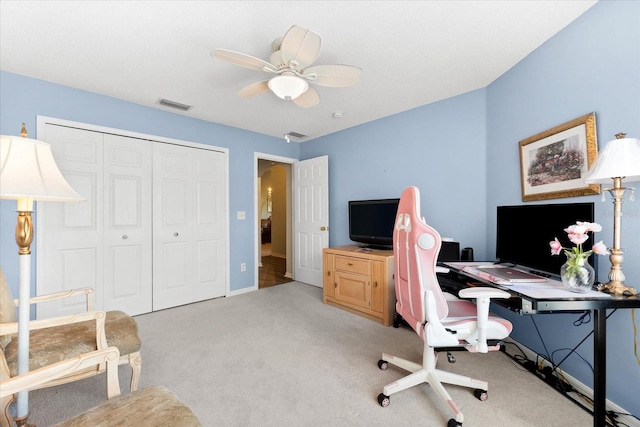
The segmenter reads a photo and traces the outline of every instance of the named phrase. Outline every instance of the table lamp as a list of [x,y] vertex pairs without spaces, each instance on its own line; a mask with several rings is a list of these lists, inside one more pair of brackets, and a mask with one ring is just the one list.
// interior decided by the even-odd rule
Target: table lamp
[[[26,138],[27,134],[24,122],[21,132],[22,137],[0,135],[0,199],[10,199],[17,200],[17,222],[15,237],[19,250],[19,295],[18,318],[18,375],[26,374],[29,370],[29,343],[31,247],[34,234],[32,219],[33,201],[56,201],[63,202],[83,200],[66,181],[57,166],[48,143]],[[27,420],[29,414],[28,391],[18,393],[17,409],[15,419],[18,426],[28,425]]]
[[626,294],[636,295],[638,291],[623,284],[625,277],[622,270],[623,252],[620,247],[621,215],[622,202],[624,195],[627,190],[631,193],[629,200],[633,200],[634,187],[622,187],[622,180],[629,182],[640,181],[640,140],[633,138],[625,138],[625,133],[618,133],[615,140],[608,142],[605,147],[598,155],[596,161],[588,172],[585,178],[585,184],[605,184],[613,181],[613,187],[603,189],[610,193],[614,202],[614,233],[613,246],[610,250],[611,269],[608,276],[609,282],[601,286],[600,290],[619,296]]

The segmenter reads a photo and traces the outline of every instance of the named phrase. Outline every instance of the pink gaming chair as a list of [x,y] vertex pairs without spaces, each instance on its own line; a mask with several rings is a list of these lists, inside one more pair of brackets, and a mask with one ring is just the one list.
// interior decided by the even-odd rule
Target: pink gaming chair
[[[386,385],[377,399],[383,408],[390,404],[390,395],[423,383],[428,383],[449,406],[456,417],[448,420],[448,427],[461,426],[464,419],[463,415],[443,386],[444,383],[473,388],[478,399],[486,401],[488,386],[487,382],[445,371],[436,368],[438,351],[460,348],[472,352],[483,353],[500,349],[499,340],[508,336],[513,327],[509,321],[489,314],[490,298],[509,298],[509,293],[489,287],[464,289],[459,292],[460,298],[474,298],[476,302],[445,296],[440,287],[436,274],[436,263],[441,245],[441,238],[437,231],[426,224],[420,213],[420,193],[417,187],[408,187],[403,191],[397,212],[393,236],[395,288],[397,302],[396,307],[398,313],[416,332],[422,339],[424,344],[422,365],[384,353],[378,364],[384,371],[390,363],[412,373],[408,376]],[[487,340],[495,344],[488,345]]]

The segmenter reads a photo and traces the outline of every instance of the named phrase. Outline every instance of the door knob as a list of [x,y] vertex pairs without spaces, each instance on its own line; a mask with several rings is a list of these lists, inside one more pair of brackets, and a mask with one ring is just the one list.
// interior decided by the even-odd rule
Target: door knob
[[329,230],[329,227],[323,226],[319,229],[322,231],[326,231]]

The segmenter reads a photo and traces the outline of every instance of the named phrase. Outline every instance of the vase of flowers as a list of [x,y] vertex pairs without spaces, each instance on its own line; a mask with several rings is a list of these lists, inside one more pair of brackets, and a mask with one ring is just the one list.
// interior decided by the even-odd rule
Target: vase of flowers
[[593,253],[600,255],[605,255],[609,253],[605,245],[600,241],[594,244],[590,251],[584,251],[582,245],[589,239],[588,232],[600,232],[602,228],[598,223],[581,222],[579,221],[564,230],[568,235],[569,240],[576,245],[571,248],[564,248],[557,238],[550,242],[551,252],[552,255],[558,255],[563,251],[568,259],[561,267],[560,273],[562,282],[566,289],[575,292],[586,292],[592,289],[593,284],[595,280],[595,273],[593,268],[588,262],[589,256]]

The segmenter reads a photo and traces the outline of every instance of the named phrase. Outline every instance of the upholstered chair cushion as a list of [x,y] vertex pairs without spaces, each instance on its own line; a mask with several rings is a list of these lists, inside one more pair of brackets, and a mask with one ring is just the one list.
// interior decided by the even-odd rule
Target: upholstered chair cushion
[[[16,307],[3,271],[0,267],[0,323],[13,323],[17,321],[16,311]],[[4,350],[12,339],[12,335],[0,336],[0,346]]]
[[126,395],[121,395],[106,401],[94,408],[84,413],[55,425],[54,427],[112,427],[123,426],[188,427],[202,426],[200,422],[190,409],[185,405],[167,388],[161,386],[145,388]]
[[[97,349],[96,340],[96,330],[94,321],[88,321],[30,331],[30,371],[45,366],[92,351]],[[105,322],[105,333],[108,345],[117,347],[122,355],[126,355],[139,351],[141,344],[138,334],[137,324],[133,318],[120,311],[107,311]],[[17,338],[6,346],[5,356],[12,377],[17,375]]]

